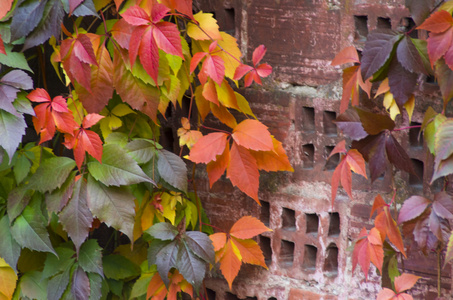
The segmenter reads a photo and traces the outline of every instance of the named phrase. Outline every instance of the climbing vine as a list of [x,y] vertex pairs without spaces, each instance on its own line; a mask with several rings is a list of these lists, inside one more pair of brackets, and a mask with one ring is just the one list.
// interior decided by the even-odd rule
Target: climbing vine
[[[219,269],[231,287],[243,262],[266,267],[263,255],[253,237],[271,229],[249,215],[240,219],[230,228],[213,231],[196,192],[195,164],[205,164],[211,187],[225,172],[230,182],[258,203],[259,171],[293,171],[282,145],[254,115],[246,99],[236,91],[244,77],[244,87],[259,83],[273,71],[270,65],[261,62],[266,52],[265,46],[259,46],[252,54],[252,66],[246,65],[234,37],[220,30],[212,14],[200,11],[194,14],[190,0],[5,0],[0,9],[0,247],[0,298],[5,299],[176,299],[181,292],[206,300],[203,282],[208,269]],[[188,102],[189,110],[180,120],[178,134],[181,151],[174,153],[160,144],[161,123],[169,110],[183,107]],[[215,118],[225,126],[221,129],[206,127],[205,120]]]

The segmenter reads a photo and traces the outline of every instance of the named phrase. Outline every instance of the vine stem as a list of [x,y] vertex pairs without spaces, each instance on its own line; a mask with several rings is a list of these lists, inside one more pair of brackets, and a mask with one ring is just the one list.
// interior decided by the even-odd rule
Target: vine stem
[[203,223],[203,222],[200,224],[211,227],[215,229],[216,229],[221,232],[226,233],[225,231],[218,227],[211,224]]
[[440,299],[441,295],[441,250],[439,247],[437,251],[437,278],[438,276],[437,280],[438,296]]
[[394,131],[399,131],[415,128],[421,128],[421,125],[414,125],[412,126],[408,126],[395,129],[392,130]]
[[215,131],[226,133],[226,134],[231,135],[231,133],[223,130],[214,128],[208,127],[204,125],[201,125],[202,128],[209,129]]

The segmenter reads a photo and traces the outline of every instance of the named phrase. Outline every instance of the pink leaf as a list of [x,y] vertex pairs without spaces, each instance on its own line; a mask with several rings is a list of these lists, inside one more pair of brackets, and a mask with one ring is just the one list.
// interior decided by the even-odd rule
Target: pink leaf
[[265,46],[264,45],[260,45],[254,50],[252,58],[252,60],[255,67],[261,60],[264,56],[267,50]]
[[158,22],[165,17],[165,16],[171,9],[162,4],[158,3],[159,4],[154,4],[153,7],[151,14],[151,18],[153,23],[157,23]]
[[128,9],[121,15],[124,19],[124,20],[130,24],[135,26],[146,25],[150,23],[151,21],[147,13],[140,7],[136,5],[134,5]]
[[168,22],[161,22],[156,25],[153,33],[157,46],[165,52],[170,54],[180,56],[178,57],[184,58],[182,52],[182,46],[180,37],[179,32],[175,24]]

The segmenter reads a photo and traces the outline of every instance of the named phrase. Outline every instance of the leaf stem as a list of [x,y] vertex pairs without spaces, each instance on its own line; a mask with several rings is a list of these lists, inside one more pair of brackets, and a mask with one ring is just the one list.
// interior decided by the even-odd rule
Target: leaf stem
[[214,128],[208,127],[204,125],[201,125],[202,128],[209,129],[215,131],[226,133],[226,134],[231,135],[231,133],[223,130]]
[[218,227],[213,225],[202,222],[201,224],[207,226],[212,227],[212,228],[224,233],[226,233],[225,231]]
[[408,126],[395,129],[391,130],[394,131],[399,131],[415,128],[421,128],[421,125],[414,125],[412,126]]

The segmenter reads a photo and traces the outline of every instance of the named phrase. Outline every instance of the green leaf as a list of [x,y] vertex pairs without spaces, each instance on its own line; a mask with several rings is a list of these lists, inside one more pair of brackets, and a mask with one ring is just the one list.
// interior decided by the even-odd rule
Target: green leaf
[[8,196],[7,207],[8,216],[11,224],[14,220],[15,220],[17,216],[19,216],[30,201],[32,194],[32,192],[23,187],[17,187],[10,192]]
[[35,114],[31,103],[26,97],[27,93],[25,92],[20,92],[17,94],[17,98],[14,100],[13,105],[16,110],[20,113],[27,114],[34,116]]
[[51,244],[47,230],[45,226],[45,221],[41,211],[36,210],[34,207],[29,205],[24,210],[22,214],[16,219],[11,228],[11,232],[17,242],[23,247],[38,251],[49,252],[57,255]]
[[95,160],[91,160],[88,164],[88,168],[91,175],[97,180],[108,186],[114,185],[115,186],[137,184],[135,183],[146,182],[154,183],[141,169],[138,165],[126,152],[126,151],[117,145],[113,144],[106,144],[104,147],[102,159],[102,164]]
[[[0,135],[1,137],[0,142],[0,146],[4,148],[10,158],[10,162],[14,154],[22,139],[22,137],[25,133],[26,124],[23,116],[18,117],[11,114],[3,110],[0,110]],[[0,54],[0,64],[2,64],[1,57],[4,54]]]
[[187,175],[187,169],[186,165],[182,159],[175,154],[163,149],[159,151],[158,161],[157,165],[160,176],[167,182],[174,187],[182,191],[187,192],[187,184],[188,180]]
[[152,226],[145,231],[147,233],[154,237],[154,238],[162,240],[174,240],[179,233],[176,227],[168,223],[162,222],[161,223],[157,223]]
[[140,267],[135,264],[124,256],[120,255],[111,254],[103,257],[102,262],[103,260],[103,268],[105,276],[108,278],[116,280],[124,280],[126,281],[132,278],[139,276],[141,272]]
[[12,51],[12,45],[5,45],[5,49],[6,55],[2,54],[0,54],[0,64],[1,64],[5,65],[14,69],[20,69],[28,71],[32,73],[34,72],[30,69],[30,68],[24,54],[23,53],[15,52]]
[[127,144],[125,148],[127,152],[138,164],[142,164],[146,163],[151,160],[151,159],[156,153],[156,145],[153,141],[142,139],[138,139],[132,141]]
[[108,278],[106,280],[108,284],[109,291],[114,295],[121,299],[123,296],[122,294],[124,285],[124,281],[116,280]]
[[148,251],[148,259],[149,265],[157,264],[157,270],[161,278],[167,287],[169,283],[168,273],[172,267],[176,267],[177,256],[179,251],[179,241],[176,240],[170,241],[153,240],[150,244]]
[[90,294],[89,300],[97,300],[101,299],[102,295],[107,295],[108,291],[108,286],[100,275],[93,273],[88,273],[88,275],[90,286],[91,293]]
[[48,280],[41,277],[41,272],[37,271],[25,272],[21,277],[18,285],[22,299],[26,297],[30,299],[45,300],[47,299]]
[[388,273],[390,278],[393,284],[395,278],[401,275],[398,268],[398,261],[396,255],[393,255],[390,259],[388,263]]
[[131,292],[131,298],[137,298],[147,293],[147,289],[152,278],[153,278],[154,274],[155,273],[146,273],[141,275],[139,279],[135,282]]
[[127,134],[120,132],[113,132],[109,134],[105,140],[105,143],[108,144],[115,144],[123,148],[125,147],[128,141],[128,137]]
[[200,288],[206,273],[207,263],[202,260],[191,251],[187,244],[183,241],[179,249],[176,262],[176,267],[186,280],[195,287],[196,290]]
[[46,206],[49,213],[57,213],[61,211],[68,202],[73,193],[75,183],[74,179],[77,172],[76,171],[72,171],[67,178],[60,188],[58,188],[51,193],[52,194],[46,193],[45,196]]
[[191,251],[201,259],[208,263],[215,264],[215,254],[213,245],[211,240],[208,235],[202,232],[196,231],[189,231],[182,237]]
[[59,300],[65,291],[69,283],[70,279],[70,273],[72,266],[73,265],[67,265],[63,272],[56,275],[54,277],[49,280],[47,292],[49,300]]
[[24,155],[19,154],[15,163],[14,166],[13,170],[14,174],[17,184],[20,184],[30,171],[31,167],[31,163],[28,158]]
[[17,267],[16,269],[17,264],[20,254],[21,248],[20,246],[13,237],[11,233],[8,217],[9,216],[5,215],[0,219],[0,255],[17,273]]
[[133,241],[133,231],[135,219],[134,200],[135,198],[126,187],[109,187],[97,181],[91,176],[89,176],[88,183],[88,202],[92,213],[101,221],[114,228],[123,232]]
[[87,184],[83,178],[80,178],[75,184],[72,196],[69,202],[61,212],[59,215],[60,222],[65,230],[71,238],[76,248],[77,253],[78,255],[80,247],[87,237],[93,220],[93,216],[88,207],[87,198]]
[[98,245],[97,241],[93,239],[89,239],[81,246],[78,260],[79,264],[83,269],[86,272],[96,273],[103,277],[102,260],[102,248]]
[[64,157],[52,157],[52,158],[44,160],[36,171],[30,179],[30,189],[35,189],[43,193],[49,192],[61,187],[68,177],[71,171],[75,168],[76,164],[74,160],[70,158]]
[[55,250],[58,256],[53,255],[48,253],[44,264],[44,268],[42,272],[42,278],[50,278],[60,273],[64,272],[67,268],[71,268],[75,261],[75,251],[71,248],[73,247],[72,243],[68,243],[60,247],[57,247]]

